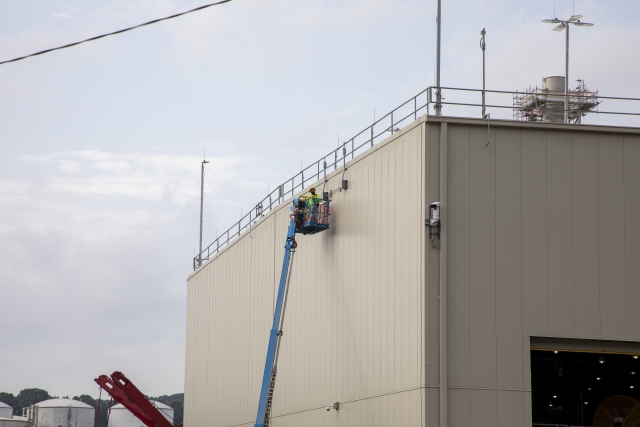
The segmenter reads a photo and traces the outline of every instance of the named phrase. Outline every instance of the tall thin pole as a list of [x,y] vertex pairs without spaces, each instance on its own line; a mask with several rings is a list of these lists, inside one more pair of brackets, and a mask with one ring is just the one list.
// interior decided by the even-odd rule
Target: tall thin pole
[[199,242],[198,265],[201,266],[202,262],[202,245],[203,223],[203,194],[204,172],[204,165],[209,162],[203,159],[201,166],[201,192],[200,215],[200,219]]
[[565,89],[564,93],[565,97],[564,104],[564,123],[569,123],[569,62],[569,32],[570,26],[567,21],[566,28],[566,58],[565,69]]
[[441,100],[440,77],[440,62],[441,40],[441,0],[437,0],[437,48],[436,71],[436,98],[435,111],[436,115],[441,116]]
[[484,27],[481,32],[481,36],[480,46],[482,50],[483,60],[483,71],[482,78],[483,82],[482,97],[482,118],[486,118],[486,114],[485,91],[485,52],[486,46],[485,39],[486,31]]

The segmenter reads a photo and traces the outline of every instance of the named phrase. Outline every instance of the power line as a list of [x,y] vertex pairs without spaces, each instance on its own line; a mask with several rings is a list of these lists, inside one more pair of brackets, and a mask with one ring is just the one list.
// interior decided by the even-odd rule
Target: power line
[[84,43],[97,40],[106,37],[126,32],[138,28],[174,18],[190,13],[202,10],[214,6],[230,2],[233,0],[222,0],[217,2],[204,5],[187,11],[150,21],[131,27],[112,32],[97,36],[84,40],[53,48],[34,53],[24,56],[0,62],[0,65],[18,61],[31,57],[40,55],[54,51],[72,47]]

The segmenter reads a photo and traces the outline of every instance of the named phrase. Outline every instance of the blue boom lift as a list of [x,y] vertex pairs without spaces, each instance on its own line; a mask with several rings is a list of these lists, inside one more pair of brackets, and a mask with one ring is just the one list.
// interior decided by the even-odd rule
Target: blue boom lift
[[318,201],[309,197],[296,198],[293,202],[291,218],[287,233],[284,258],[271,331],[269,341],[255,427],[265,427],[269,426],[277,368],[278,355],[282,334],[282,328],[293,259],[297,245],[295,238],[296,233],[309,234],[315,234],[329,229],[329,201],[326,193],[323,201]]

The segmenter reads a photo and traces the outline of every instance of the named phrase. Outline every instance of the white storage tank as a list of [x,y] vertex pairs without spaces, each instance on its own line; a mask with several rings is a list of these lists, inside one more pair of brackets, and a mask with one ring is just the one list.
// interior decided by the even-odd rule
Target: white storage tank
[[[111,414],[109,418],[109,427],[144,427],[146,426],[125,407],[121,404],[116,404],[111,409]],[[161,402],[151,400],[151,402],[164,416],[170,423],[173,423],[174,413],[174,409],[167,405]]]
[[0,402],[0,418],[6,418],[11,419],[13,415],[13,408],[10,406],[2,402]]
[[36,422],[36,427],[94,427],[95,410],[92,406],[76,400],[64,398],[47,400],[36,404],[37,409]]

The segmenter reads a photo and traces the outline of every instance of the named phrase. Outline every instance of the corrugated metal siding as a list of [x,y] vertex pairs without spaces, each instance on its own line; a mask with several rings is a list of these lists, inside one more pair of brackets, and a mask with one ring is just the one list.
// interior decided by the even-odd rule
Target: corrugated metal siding
[[[460,123],[450,118],[448,131],[449,341],[449,425],[526,426],[531,424],[529,336],[640,340],[640,136],[610,131],[562,131],[558,126],[493,123],[488,146],[486,127]],[[334,195],[332,229],[317,236],[300,237],[293,273],[274,407],[273,425],[418,425],[439,426],[439,248],[432,248],[423,225],[429,203],[439,200],[439,123],[420,123],[351,162],[346,174],[350,189]],[[185,421],[188,426],[252,425],[255,414],[276,287],[281,267],[289,204],[263,220],[189,280]],[[325,412],[324,406],[336,401],[343,402],[339,412]],[[326,188],[337,188],[340,177],[335,174]]]
[[[449,416],[451,426],[522,426],[531,424],[529,345],[530,336],[548,336],[618,340],[640,340],[640,225],[640,137],[620,133],[551,130],[542,125],[538,128],[492,125],[492,143],[487,145],[487,127],[448,123],[449,177],[449,264]],[[432,132],[439,128],[438,124],[428,125]]]
[[[424,194],[433,190],[425,188],[424,123],[420,121],[405,129],[390,142],[379,145],[349,163],[345,177],[349,182],[348,190],[333,194],[331,229],[315,236],[298,236],[280,356],[272,422],[273,426],[306,425],[418,426],[423,423],[426,344],[423,281],[430,268],[424,264]],[[288,204],[268,216],[188,280],[188,302],[185,398],[185,425],[196,427],[252,424],[255,417],[272,314],[275,288],[279,279],[289,215]],[[343,402],[339,412],[326,413],[324,406],[336,401]],[[339,187],[340,174],[331,177],[326,189]]]

